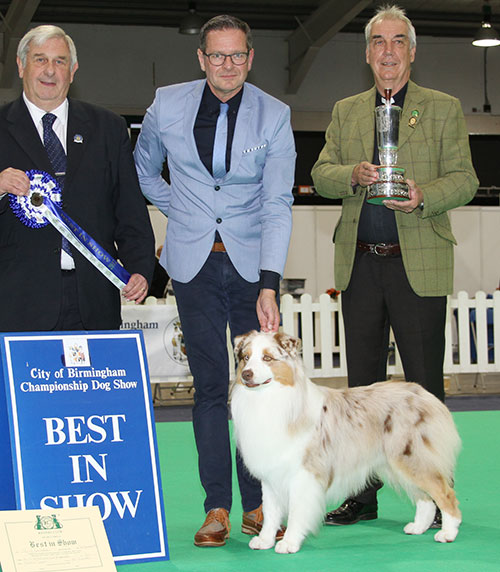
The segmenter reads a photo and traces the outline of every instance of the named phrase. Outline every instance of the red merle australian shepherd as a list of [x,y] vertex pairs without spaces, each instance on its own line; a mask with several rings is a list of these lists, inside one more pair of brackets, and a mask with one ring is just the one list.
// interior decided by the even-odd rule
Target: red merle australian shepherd
[[449,411],[438,399],[415,383],[399,382],[379,382],[369,386],[338,390],[316,385],[305,376],[299,353],[299,340],[283,334],[259,333],[254,331],[235,339],[235,350],[238,361],[237,378],[232,390],[231,407],[237,443],[249,472],[262,481],[264,522],[261,533],[250,541],[251,549],[269,549],[275,545],[276,534],[283,520],[287,519],[287,528],[283,539],[276,544],[276,553],[293,553],[299,550],[306,536],[320,526],[327,502],[343,500],[358,493],[375,474],[394,487],[404,489],[416,505],[415,519],[404,527],[405,534],[422,534],[431,526],[437,505],[442,510],[442,527],[433,538],[438,542],[452,542],[457,536],[461,515],[452,485],[454,468],[460,440]]

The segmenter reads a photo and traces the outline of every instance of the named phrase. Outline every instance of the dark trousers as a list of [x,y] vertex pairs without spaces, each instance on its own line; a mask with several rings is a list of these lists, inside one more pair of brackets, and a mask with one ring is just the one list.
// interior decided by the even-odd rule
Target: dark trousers
[[81,317],[79,307],[77,282],[75,269],[70,271],[61,271],[62,279],[61,306],[60,314],[57,322],[53,330],[56,331],[72,331],[85,330]]
[[[401,256],[382,257],[371,253],[357,251],[349,287],[341,294],[342,310],[345,328],[348,383],[350,387],[368,385],[380,379],[381,365],[387,354],[387,325],[392,327],[402,363],[406,380],[418,383],[444,402],[443,366],[445,343],[446,297],[422,297],[415,294],[407,279]],[[383,485],[378,481],[355,498],[361,502],[376,503],[376,490]]]
[[[236,271],[227,254],[218,252],[211,254],[197,276],[188,283],[172,282],[176,298],[190,369],[193,376],[195,389],[193,415],[194,432],[198,452],[200,478],[206,493],[205,510],[221,507],[230,510],[232,502],[232,468],[228,421],[229,364],[226,337],[227,323],[230,327],[231,339],[253,329],[260,330],[256,312],[256,303],[259,292],[259,283],[246,282]],[[244,511],[251,511],[262,503],[260,482],[251,477],[237,452],[236,457],[237,473]]]
[[387,322],[392,328],[401,358],[406,380],[417,382],[444,402],[443,366],[445,345],[446,296],[424,297],[416,295],[408,282],[401,256],[383,257],[374,254],[357,252],[350,283],[341,298],[346,340],[346,351],[349,386],[367,385],[378,379],[381,356],[387,352]]

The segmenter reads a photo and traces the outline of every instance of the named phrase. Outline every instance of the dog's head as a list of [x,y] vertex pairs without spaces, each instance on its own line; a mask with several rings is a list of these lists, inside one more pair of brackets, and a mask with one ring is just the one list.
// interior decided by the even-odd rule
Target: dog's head
[[255,330],[235,338],[235,352],[238,363],[236,381],[250,388],[255,388],[266,385],[272,381],[285,385],[294,385],[294,363],[298,357],[300,349],[300,340],[282,333],[269,333],[259,332]]

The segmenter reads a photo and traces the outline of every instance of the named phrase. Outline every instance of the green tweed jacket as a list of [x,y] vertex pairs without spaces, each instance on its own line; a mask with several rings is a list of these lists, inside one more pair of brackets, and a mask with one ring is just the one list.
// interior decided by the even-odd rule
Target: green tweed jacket
[[[465,121],[458,99],[437,91],[420,87],[410,80],[401,119],[399,134],[398,166],[405,168],[407,178],[413,179],[422,190],[424,197],[424,210],[417,209],[408,214],[396,210],[396,219],[404,266],[412,288],[419,296],[443,296],[453,291],[453,247],[455,243],[447,211],[467,203],[473,198],[478,186],[478,181],[472,164]],[[343,199],[342,214],[334,233],[335,253],[335,287],[344,291],[349,283],[355,257],[357,232],[361,209],[366,195],[366,187],[351,187],[351,177],[354,166],[362,161],[372,162],[374,147],[374,116],[375,86],[367,91],[337,102],[332,113],[332,120],[326,132],[326,143],[312,171],[312,176],[317,192],[324,197]]]

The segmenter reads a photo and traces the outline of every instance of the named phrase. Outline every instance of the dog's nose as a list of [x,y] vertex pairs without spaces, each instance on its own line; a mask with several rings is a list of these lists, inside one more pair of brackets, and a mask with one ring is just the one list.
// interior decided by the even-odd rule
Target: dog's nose
[[242,376],[245,381],[251,381],[253,378],[253,372],[251,369],[247,369],[242,372]]

